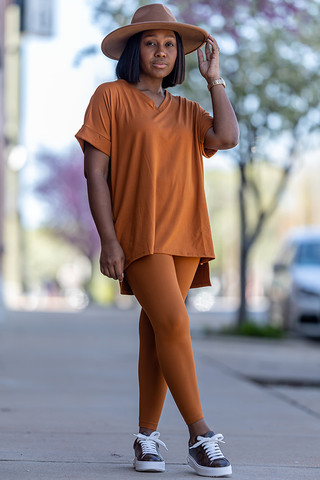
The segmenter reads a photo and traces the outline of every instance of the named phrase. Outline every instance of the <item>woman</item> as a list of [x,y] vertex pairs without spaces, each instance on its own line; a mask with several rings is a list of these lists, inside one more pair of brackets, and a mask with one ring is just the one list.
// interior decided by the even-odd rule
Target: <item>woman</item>
[[[234,112],[225,93],[225,84],[219,74],[219,48],[214,38],[201,28],[178,23],[168,8],[158,3],[142,7],[134,14],[131,24],[111,32],[102,42],[102,52],[109,57],[119,60],[116,71],[118,80],[100,85],[92,97],[86,112],[84,124],[76,136],[83,150],[90,206],[101,240],[100,268],[103,274],[120,282],[122,294],[134,294],[142,307],[139,328],[140,341],[139,362],[139,432],[134,444],[135,457],[134,466],[137,471],[164,471],[165,463],[159,452],[159,445],[166,446],[159,439],[157,428],[168,386],[190,432],[188,463],[199,474],[205,476],[223,476],[232,472],[230,464],[218,447],[223,435],[213,433],[204,420],[200,401],[190,336],[189,320],[184,301],[190,287],[210,285],[208,261],[214,258],[214,254],[204,190],[202,156],[210,157],[219,149],[230,149],[238,143],[238,127]],[[165,88],[183,83],[185,72],[184,55],[198,50],[199,70],[207,82],[212,101],[213,118],[196,103],[170,94]],[[205,58],[200,48],[205,43]]]

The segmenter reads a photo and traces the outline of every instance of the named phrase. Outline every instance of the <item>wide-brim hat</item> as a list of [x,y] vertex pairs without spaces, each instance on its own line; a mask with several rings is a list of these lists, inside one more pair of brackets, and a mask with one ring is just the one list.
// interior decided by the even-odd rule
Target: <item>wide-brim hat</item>
[[130,37],[137,33],[148,30],[159,29],[171,30],[176,31],[180,35],[186,55],[200,48],[206,41],[208,37],[208,33],[203,29],[199,27],[182,23],[178,23],[175,17],[167,7],[161,4],[151,4],[139,8],[135,13],[130,24],[119,28],[111,32],[103,39],[101,47],[103,53],[108,57],[115,60],[119,59]]

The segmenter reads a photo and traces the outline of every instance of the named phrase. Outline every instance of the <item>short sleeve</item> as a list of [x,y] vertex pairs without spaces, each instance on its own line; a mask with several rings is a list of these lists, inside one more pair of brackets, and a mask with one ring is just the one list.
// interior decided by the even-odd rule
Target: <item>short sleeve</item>
[[212,157],[216,152],[217,154],[217,150],[207,149],[204,148],[204,140],[206,132],[212,127],[212,125],[213,117],[207,112],[199,106],[200,124],[200,139],[202,147],[202,155],[208,158]]
[[80,129],[75,136],[84,152],[85,141],[89,143],[110,157],[111,145],[111,107],[110,96],[104,84],[99,86],[91,98],[85,114],[83,126]]

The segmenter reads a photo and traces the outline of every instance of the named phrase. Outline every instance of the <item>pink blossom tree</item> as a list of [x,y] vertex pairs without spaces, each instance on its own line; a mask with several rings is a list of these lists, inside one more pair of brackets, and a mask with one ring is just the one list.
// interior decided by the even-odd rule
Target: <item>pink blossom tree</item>
[[100,242],[90,211],[87,196],[83,165],[83,155],[80,149],[76,149],[64,154],[59,155],[53,152],[43,151],[38,154],[38,161],[40,162],[44,172],[35,189],[35,193],[47,206],[48,215],[45,224],[49,228],[58,236],[71,243],[75,246],[92,261],[99,250]]

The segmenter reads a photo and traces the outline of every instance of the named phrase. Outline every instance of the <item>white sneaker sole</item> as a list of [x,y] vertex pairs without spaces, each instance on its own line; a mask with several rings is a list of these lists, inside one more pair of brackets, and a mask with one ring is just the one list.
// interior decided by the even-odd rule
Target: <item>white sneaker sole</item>
[[165,462],[161,462],[143,461],[139,461],[135,458],[133,462],[133,465],[136,471],[143,472],[164,472],[165,470]]
[[232,469],[231,465],[230,465],[226,467],[206,467],[198,465],[195,460],[191,455],[188,455],[187,460],[188,465],[195,470],[197,474],[201,476],[214,477],[219,477],[232,474]]

